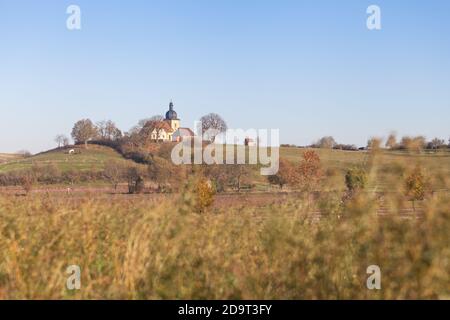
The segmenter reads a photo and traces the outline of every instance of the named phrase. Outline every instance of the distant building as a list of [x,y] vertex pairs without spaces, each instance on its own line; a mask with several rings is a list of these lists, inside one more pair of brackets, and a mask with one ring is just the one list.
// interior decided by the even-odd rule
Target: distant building
[[171,141],[171,138],[174,131],[170,124],[165,120],[160,122],[151,124],[151,127],[153,130],[151,134],[151,139],[154,141]]
[[164,120],[159,123],[153,125],[153,130],[151,134],[151,139],[155,141],[174,142],[181,141],[183,137],[194,137],[194,132],[189,128],[184,128],[180,127],[180,120],[175,110],[172,101],[169,105],[169,110],[166,112]]
[[254,146],[256,145],[255,140],[247,137],[246,139],[245,137],[244,144],[246,146]]

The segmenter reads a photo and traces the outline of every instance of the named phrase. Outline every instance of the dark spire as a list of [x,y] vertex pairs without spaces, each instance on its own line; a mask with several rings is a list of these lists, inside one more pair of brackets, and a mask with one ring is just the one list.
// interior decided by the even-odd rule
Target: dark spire
[[171,101],[169,105],[169,110],[166,114],[166,120],[178,120],[177,115],[178,114],[174,111],[173,106],[173,102]]

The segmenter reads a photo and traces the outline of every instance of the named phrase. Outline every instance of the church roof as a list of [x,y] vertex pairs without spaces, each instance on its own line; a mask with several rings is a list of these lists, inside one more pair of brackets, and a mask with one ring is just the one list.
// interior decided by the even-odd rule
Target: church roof
[[157,130],[161,130],[161,129],[168,133],[170,133],[174,131],[170,125],[168,121],[164,120],[165,121],[148,122],[145,126],[144,128],[148,128],[152,130],[152,131],[156,129]]
[[155,127],[157,129],[164,129],[165,131],[169,133],[174,131],[170,125],[169,122],[165,121],[160,121],[162,122],[157,123]]

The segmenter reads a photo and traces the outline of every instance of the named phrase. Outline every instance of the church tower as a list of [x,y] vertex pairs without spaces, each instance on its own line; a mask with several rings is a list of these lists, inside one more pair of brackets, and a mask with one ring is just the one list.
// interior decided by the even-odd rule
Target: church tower
[[169,105],[169,109],[166,113],[165,117],[165,121],[169,124],[173,131],[176,131],[180,126],[180,121],[177,116],[177,114],[174,110],[172,100]]

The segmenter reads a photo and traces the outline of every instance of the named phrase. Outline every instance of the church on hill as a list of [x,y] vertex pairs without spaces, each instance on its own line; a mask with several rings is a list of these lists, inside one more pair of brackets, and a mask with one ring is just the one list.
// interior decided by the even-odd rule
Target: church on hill
[[169,142],[177,142],[181,141],[185,137],[194,137],[194,132],[190,128],[186,128],[180,127],[180,120],[174,108],[173,102],[170,102],[169,106],[169,110],[166,112],[164,120],[159,123],[155,124],[151,135],[151,139],[156,141]]

